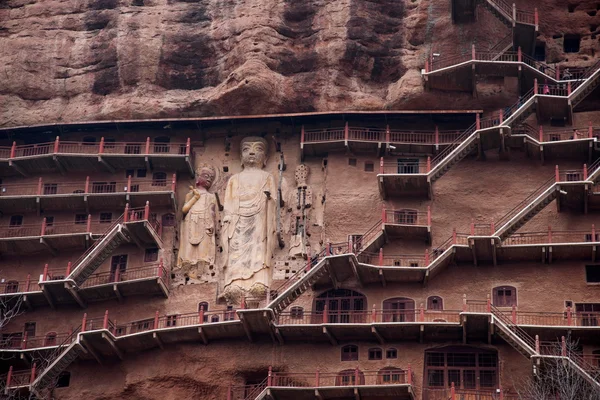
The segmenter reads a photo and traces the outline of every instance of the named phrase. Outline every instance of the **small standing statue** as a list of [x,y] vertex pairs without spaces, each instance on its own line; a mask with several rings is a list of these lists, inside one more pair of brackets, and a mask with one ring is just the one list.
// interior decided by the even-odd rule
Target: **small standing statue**
[[304,164],[299,164],[295,171],[296,191],[292,193],[289,203],[289,207],[288,211],[291,211],[291,221],[290,225],[291,237],[289,254],[291,257],[300,256],[306,257],[310,252],[308,240],[310,221],[310,216],[309,214],[313,196],[312,190],[307,183],[309,172],[308,166]]
[[224,263],[224,290],[222,297],[231,302],[239,302],[244,295],[249,294],[254,297],[264,297],[271,282],[272,253],[277,240],[276,232],[277,190],[276,181],[272,174],[263,170],[266,164],[268,147],[266,140],[259,137],[246,137],[240,143],[241,161],[243,170],[229,179],[225,192],[222,237]]
[[185,274],[191,278],[195,279],[205,271],[206,266],[213,267],[215,263],[216,248],[215,231],[217,216],[217,205],[216,196],[208,191],[215,179],[216,173],[214,167],[204,164],[197,169],[196,173],[197,177],[196,188],[190,185],[190,191],[186,196],[182,211],[184,219],[181,229],[181,240],[178,264]]

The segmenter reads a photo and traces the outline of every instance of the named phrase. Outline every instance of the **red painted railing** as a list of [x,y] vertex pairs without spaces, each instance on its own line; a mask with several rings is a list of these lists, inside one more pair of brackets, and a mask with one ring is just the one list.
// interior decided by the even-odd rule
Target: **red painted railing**
[[380,174],[404,174],[408,175],[413,174],[426,174],[430,171],[431,167],[430,162],[424,161],[426,162],[421,161],[419,162],[386,162],[380,163]]
[[69,155],[71,154],[100,155],[104,154],[117,155],[190,155],[190,138],[185,142],[174,142],[170,143],[152,142],[149,138],[144,142],[110,142],[102,138],[96,143],[89,143],[70,141],[61,141],[59,136],[54,142],[42,143],[26,145],[16,145],[15,142],[11,148],[6,147],[0,148],[0,158],[19,158],[44,155],[57,154]]
[[81,287],[84,288],[101,285],[122,282],[144,279],[154,278],[158,278],[162,280],[164,284],[168,287],[169,279],[169,275],[162,262],[152,265],[128,269],[122,272],[118,269],[115,271],[109,271],[93,274],[87,279]]
[[10,238],[33,237],[60,235],[87,234],[98,234],[104,231],[108,224],[97,222],[91,223],[91,220],[86,220],[74,222],[55,222],[50,224],[42,222],[37,224],[32,224],[12,226],[6,226],[0,227],[0,238]]
[[397,130],[357,127],[347,127],[347,136],[346,133],[346,127],[332,128],[308,130],[303,130],[304,135],[303,143],[313,143],[351,141],[384,143],[395,144],[401,143],[420,144],[447,144],[453,142],[462,133],[459,131],[441,131]]
[[16,336],[12,338],[7,338],[0,341],[0,348],[5,349],[12,349],[14,350],[19,349],[23,350],[28,349],[34,349],[46,347],[55,347],[62,343],[68,339],[72,342],[75,338],[69,333],[53,334],[48,334],[45,336],[40,336],[28,337],[27,334],[20,336]]
[[358,257],[359,262],[366,264],[378,266],[412,267],[427,267],[434,257],[430,257],[428,250],[425,255],[391,254],[384,253],[382,248],[379,253],[362,252]]
[[473,389],[463,389],[452,387],[448,388],[424,388],[423,390],[424,398],[431,400],[536,400],[514,393],[509,393],[500,389],[483,389],[479,390]]
[[436,311],[423,309],[389,310],[376,309],[361,311],[352,311],[328,310],[326,306],[323,311],[293,311],[283,312],[278,315],[277,324],[282,325],[334,324],[360,324],[383,323],[411,323],[415,322],[440,323],[460,323],[460,311],[444,310]]
[[383,218],[383,222],[388,224],[407,225],[418,225],[427,226],[431,225],[431,212],[428,206],[428,211],[420,211],[409,209],[402,209],[398,210],[388,209],[383,209],[382,214]]

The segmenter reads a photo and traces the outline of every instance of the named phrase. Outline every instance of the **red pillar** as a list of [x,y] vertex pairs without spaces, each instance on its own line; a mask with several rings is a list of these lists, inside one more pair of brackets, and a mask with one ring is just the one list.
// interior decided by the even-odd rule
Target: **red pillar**
[[511,312],[512,319],[512,323],[516,325],[517,323],[517,312],[516,307],[514,304],[512,307],[512,314]]
[[371,317],[372,323],[376,323],[377,321],[377,316],[376,305],[374,304],[372,308]]
[[455,400],[456,399],[455,394],[455,384],[453,381],[451,384],[451,400]]
[[305,140],[305,132],[304,125],[302,125],[301,128],[301,144],[303,144]]
[[150,201],[147,201],[144,208],[144,220],[149,220],[150,215],[149,202]]
[[13,143],[11,147],[10,158],[14,158],[16,153],[16,143],[14,140]]
[[543,128],[540,124],[539,129],[539,142],[543,142],[544,141],[543,136]]
[[150,139],[151,138],[147,137],[146,144],[145,154],[150,154]]
[[319,387],[320,383],[320,376],[318,368],[316,371],[315,378],[315,387]]
[[517,54],[518,56],[518,62],[522,62],[522,50],[520,46],[519,45]]
[[30,383],[32,385],[35,380],[36,376],[36,363],[34,362],[31,370]]
[[42,191],[43,181],[41,176],[38,181],[38,193],[36,194],[41,195],[42,195]]
[[10,387],[11,380],[13,372],[13,366],[10,366],[9,369],[7,376],[6,385],[7,388]]
[[231,383],[228,387],[227,396],[227,400],[232,400],[232,392]]
[[87,319],[87,313],[84,313],[82,320],[81,328],[81,332],[85,332],[86,331]]
[[89,193],[90,178],[88,175],[86,178],[85,184],[84,193]]
[[59,136],[58,135],[55,139],[54,146],[54,152],[55,154],[59,152],[59,144],[60,144],[59,140]]
[[87,223],[86,229],[88,233],[90,233],[92,232],[91,228],[91,224],[92,220],[91,214],[88,214]]
[[408,364],[407,369],[407,383],[410,385],[412,385],[412,369],[410,364]]
[[537,31],[539,24],[539,18],[538,9],[536,8],[534,8],[534,23]]
[[199,313],[198,319],[199,318],[198,324],[202,324],[204,321],[204,317],[205,309],[204,311],[204,306],[203,304],[200,308]]
[[176,189],[176,173],[174,173],[172,177],[172,182],[171,189],[174,193]]
[[427,208],[427,225],[430,226],[431,226],[431,208],[429,205]]
[[25,287],[25,291],[29,293],[30,285],[31,274],[29,274],[28,273]]
[[132,179],[131,175],[128,175],[127,182],[126,192],[127,191],[129,194],[131,191],[131,183]]
[[108,329],[108,310],[105,310],[105,312],[103,320],[103,329]]
[[105,141],[104,137],[101,137],[99,148],[99,154],[103,154],[104,153]]
[[499,114],[499,123],[501,124],[503,123],[503,119],[504,115],[503,109],[500,109]]
[[456,228],[453,228],[452,235],[452,243],[453,245],[457,243],[457,235]]
[[385,206],[383,203],[382,208],[382,223],[387,223],[386,212]]
[[155,313],[154,322],[154,329],[158,329],[159,323],[159,312],[158,309]]
[[72,262],[70,260],[67,265],[66,276],[68,277],[70,275],[72,266]]
[[191,140],[188,136],[186,143],[186,148],[185,152],[186,156],[189,156],[191,152]]
[[566,311],[567,317],[567,322],[568,326],[571,326],[572,324],[572,310],[570,306],[568,306]]
[[27,348],[28,335],[25,331],[22,342],[21,343],[21,349],[23,350]]
[[477,113],[476,116],[476,130],[482,129],[481,128],[481,121],[479,113]]
[[329,305],[325,304],[323,312],[323,323],[328,323],[328,306]]
[[558,182],[560,181],[559,167],[557,164],[555,167],[555,181]]
[[567,84],[567,95],[570,96],[572,89],[570,80]]
[[345,125],[344,132],[345,142],[347,143],[349,139],[349,129],[348,122],[346,122]]
[[431,170],[431,158],[429,155],[427,158],[427,172],[428,174]]
[[45,216],[42,222],[41,232],[40,235],[43,236],[45,235],[46,227],[47,222]]
[[486,311],[489,313],[491,313],[491,301],[489,297],[489,295],[486,301]]
[[272,366],[269,366],[268,373],[267,386],[272,386]]
[[472,60],[476,60],[476,55],[475,44],[472,44]]
[[380,174],[384,174],[384,159],[382,156],[380,159]]
[[48,264],[45,264],[43,272],[43,276],[42,281],[46,281],[48,277]]
[[437,125],[436,124],[435,131],[435,143],[436,145],[439,144],[439,129]]
[[534,80],[534,95],[537,95],[539,90],[537,78],[535,79]]
[[587,180],[588,176],[588,171],[587,164],[584,164],[583,167],[583,176],[584,180]]
[[419,315],[419,320],[420,322],[424,322],[425,321],[424,308],[423,304],[420,304]]

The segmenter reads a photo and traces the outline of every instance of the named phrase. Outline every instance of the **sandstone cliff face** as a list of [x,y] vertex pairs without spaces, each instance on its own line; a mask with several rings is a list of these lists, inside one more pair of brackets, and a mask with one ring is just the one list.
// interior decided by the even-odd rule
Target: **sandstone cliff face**
[[[507,34],[507,28],[480,6],[475,23],[452,25],[449,0],[307,0],[5,0],[0,3],[0,126],[88,120],[229,115],[340,110],[494,107],[510,98],[498,97],[498,91],[481,93],[478,100],[467,94],[423,93],[420,70],[429,51],[450,55],[468,52],[472,41],[485,50]],[[522,9],[540,9],[540,40],[546,42],[548,61],[577,65],[593,58],[599,47],[595,35],[600,19],[595,15],[600,5],[593,1],[581,1],[570,7],[562,0],[520,1]],[[565,55],[561,48],[564,33],[576,33],[582,36],[581,53]]]

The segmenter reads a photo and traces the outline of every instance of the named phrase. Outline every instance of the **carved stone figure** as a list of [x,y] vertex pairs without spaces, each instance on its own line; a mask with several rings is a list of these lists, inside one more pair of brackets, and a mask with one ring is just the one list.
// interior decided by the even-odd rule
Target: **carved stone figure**
[[197,179],[195,188],[190,185],[190,191],[186,196],[182,210],[184,217],[181,229],[181,239],[178,260],[178,264],[184,273],[191,278],[195,279],[204,272],[207,266],[212,269],[215,263],[216,247],[215,232],[217,217],[217,205],[216,196],[208,191],[215,179],[216,175],[215,169],[209,165],[201,165],[196,172]]
[[222,237],[224,257],[224,291],[222,296],[231,302],[239,301],[246,292],[255,297],[264,296],[271,281],[271,269],[273,248],[277,242],[276,233],[277,188],[275,178],[269,173],[261,169],[266,165],[268,145],[265,139],[258,137],[248,137],[243,139],[240,145],[241,159],[243,170],[229,179],[225,192]]
[[296,190],[293,192],[289,201],[289,207],[288,211],[291,211],[290,229],[291,235],[289,255],[293,257],[298,256],[306,256],[310,253],[309,244],[307,237],[310,236],[309,230],[310,222],[310,217],[309,212],[312,205],[312,190],[308,185],[307,181],[309,173],[309,168],[304,164],[299,164],[295,170]]

